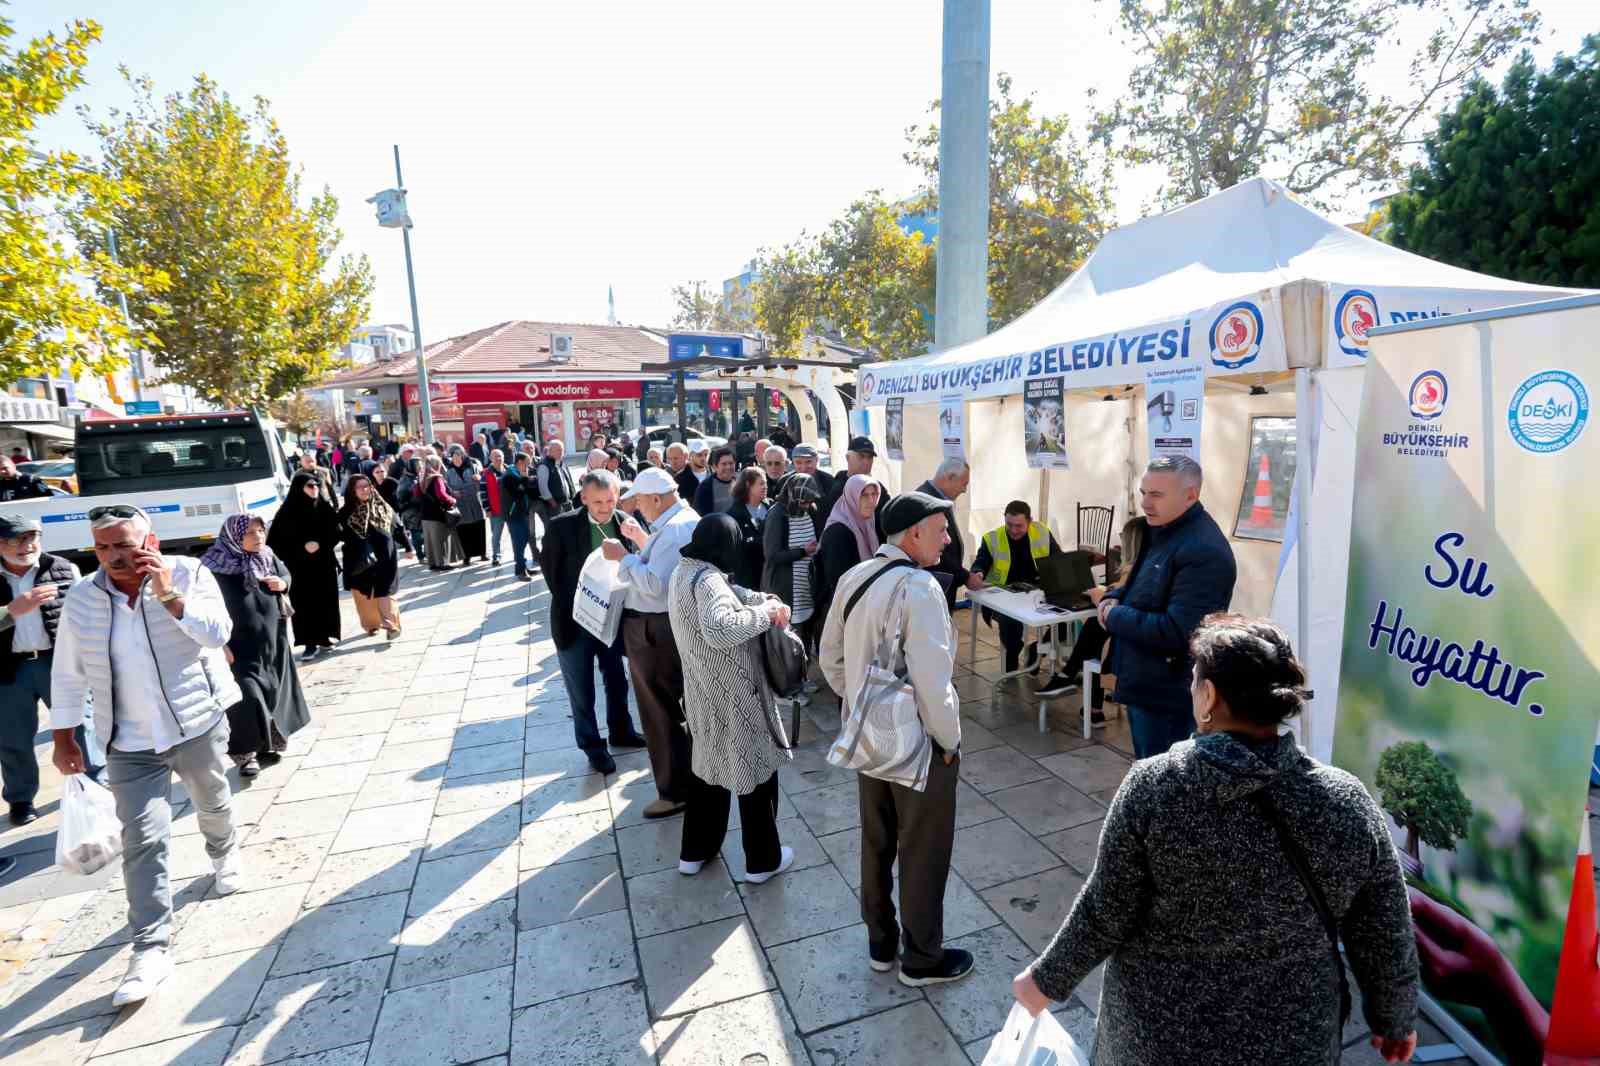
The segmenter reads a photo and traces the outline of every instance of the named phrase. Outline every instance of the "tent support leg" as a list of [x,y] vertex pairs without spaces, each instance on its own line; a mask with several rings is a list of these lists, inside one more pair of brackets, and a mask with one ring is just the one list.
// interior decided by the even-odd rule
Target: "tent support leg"
[[[1315,471],[1315,428],[1313,424],[1313,414],[1316,408],[1312,391],[1315,384],[1310,368],[1297,368],[1295,373],[1297,476],[1300,487],[1298,505],[1295,509],[1295,531],[1297,559],[1297,638],[1299,658],[1309,678],[1310,668],[1307,652],[1310,631],[1311,581],[1309,533],[1310,529],[1312,488]],[[1330,693],[1317,702],[1324,707],[1331,707],[1334,695]]]

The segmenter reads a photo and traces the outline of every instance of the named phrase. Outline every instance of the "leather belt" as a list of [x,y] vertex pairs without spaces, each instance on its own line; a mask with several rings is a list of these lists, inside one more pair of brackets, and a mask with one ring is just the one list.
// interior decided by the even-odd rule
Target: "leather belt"
[[624,619],[631,618],[645,619],[667,617],[669,612],[641,612],[633,609],[625,608],[622,615]]
[[18,659],[27,660],[39,659],[52,656],[54,649],[43,649],[45,650],[12,651],[12,655]]

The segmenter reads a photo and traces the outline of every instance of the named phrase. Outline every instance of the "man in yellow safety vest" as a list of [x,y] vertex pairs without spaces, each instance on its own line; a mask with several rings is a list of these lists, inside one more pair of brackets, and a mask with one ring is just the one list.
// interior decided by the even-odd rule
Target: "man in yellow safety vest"
[[[982,539],[968,582],[968,588],[977,589],[984,585],[1003,586],[1019,583],[1038,584],[1037,560],[1061,550],[1047,527],[1032,520],[1029,503],[1015,499],[1006,505],[1004,525],[986,533]],[[1019,670],[1025,628],[1019,623],[1000,616],[998,623],[1001,642],[1005,652],[1005,672],[1010,673]],[[1037,645],[1029,645],[1030,666],[1037,667]]]

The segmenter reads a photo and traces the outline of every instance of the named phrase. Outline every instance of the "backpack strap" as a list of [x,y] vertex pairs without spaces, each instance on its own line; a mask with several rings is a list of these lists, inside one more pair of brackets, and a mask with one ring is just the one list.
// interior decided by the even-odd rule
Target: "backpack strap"
[[1260,814],[1273,826],[1281,847],[1308,893],[1329,940],[1331,952],[1338,976],[1341,1030],[1348,1021],[1352,1010],[1352,998],[1347,975],[1340,951],[1338,925],[1329,905],[1316,880],[1304,852],[1292,836],[1284,819],[1264,788],[1251,794],[1250,798]]

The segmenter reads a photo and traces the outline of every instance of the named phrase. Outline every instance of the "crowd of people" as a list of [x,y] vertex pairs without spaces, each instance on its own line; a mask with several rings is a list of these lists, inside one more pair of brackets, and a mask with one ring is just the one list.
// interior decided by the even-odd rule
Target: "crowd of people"
[[[577,472],[559,444],[479,437],[470,447],[404,448],[381,458],[360,445],[353,468],[305,454],[277,518],[232,515],[201,559],[164,556],[139,508],[113,505],[89,511],[99,569],[88,579],[43,550],[37,522],[0,517],[0,702],[36,708],[0,734],[0,760],[14,824],[27,820],[38,785],[30,741],[39,703],[49,707],[58,769],[103,777],[122,817],[134,955],[116,1002],[142,1000],[171,971],[166,780],[176,772],[192,796],[220,895],[237,888],[240,872],[225,769],[258,773],[310,719],[296,665],[340,641],[339,572],[368,634],[402,632],[394,597],[402,558],[416,554],[431,570],[502,561],[505,536],[518,580],[539,571],[549,589],[548,626],[574,718],[574,742],[598,773],[615,773],[614,751],[646,751],[656,792],[646,819],[683,814],[678,872],[694,877],[720,852],[736,798],[749,883],[780,876],[795,859],[777,827],[778,773],[797,743],[782,710],[818,691],[819,681],[779,694],[764,656],[769,632],[788,628],[815,657],[821,678],[841,699],[844,732],[859,708],[890,697],[911,711],[872,731],[858,763],[865,963],[915,987],[959,980],[974,970],[972,954],[944,944],[943,923],[963,744],[954,611],[958,591],[1023,581],[1060,545],[1018,500],[968,561],[953,513],[971,478],[965,462],[947,458],[919,488],[893,495],[875,475],[872,440],[852,438],[841,472],[819,471],[814,448],[761,442],[747,452],[674,443],[636,455],[597,439]],[[1304,703],[1304,675],[1279,628],[1227,613],[1236,570],[1229,542],[1200,501],[1201,469],[1188,458],[1153,459],[1140,481],[1141,506],[1064,671],[1091,654],[1102,658],[1128,713],[1137,762],[1110,804],[1093,873],[1051,946],[1013,982],[1017,1000],[1035,1013],[1064,998],[1106,959],[1097,1063],[1233,1062],[1236,1049],[1271,1038],[1284,1061],[1337,1062],[1342,967],[1322,915],[1338,927],[1380,1055],[1400,1062],[1414,1045],[1417,961],[1404,882],[1380,812],[1356,779],[1311,760],[1281,727]],[[616,565],[623,592],[620,627],[607,642],[573,619],[584,567],[596,552]],[[1025,631],[997,616],[1006,672],[1023,667]],[[596,667],[605,699],[605,732],[598,721]],[[1226,984],[1207,978],[1225,962]]]

